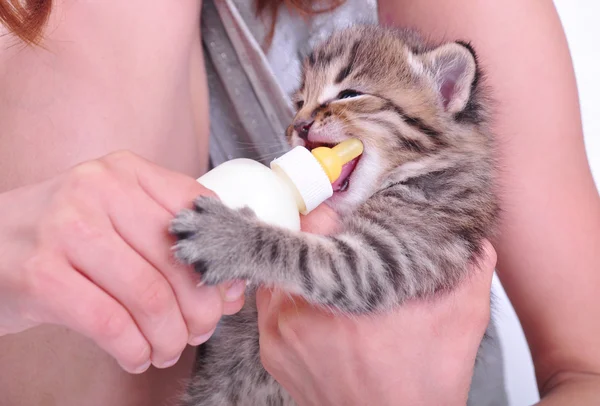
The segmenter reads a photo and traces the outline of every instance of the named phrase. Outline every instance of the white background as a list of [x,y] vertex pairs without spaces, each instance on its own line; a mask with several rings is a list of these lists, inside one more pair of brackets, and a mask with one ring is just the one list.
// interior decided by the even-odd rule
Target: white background
[[[589,160],[596,183],[600,189],[600,0],[554,0],[567,36],[575,69],[581,104],[585,141]],[[505,376],[510,405],[515,406],[531,405],[539,401],[531,359],[520,325],[508,300],[502,291],[497,315],[501,342],[505,358]],[[500,283],[495,280],[496,286]]]

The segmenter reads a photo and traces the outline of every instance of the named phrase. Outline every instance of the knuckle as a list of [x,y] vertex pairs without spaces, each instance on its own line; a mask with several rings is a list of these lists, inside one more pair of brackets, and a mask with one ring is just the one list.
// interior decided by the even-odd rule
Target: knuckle
[[136,346],[137,348],[127,352],[124,356],[119,359],[118,358],[118,362],[127,369],[131,371],[135,370],[146,363],[149,359],[151,354],[150,347],[145,343]]
[[141,292],[138,297],[139,308],[146,314],[151,315],[155,315],[163,313],[173,305],[174,301],[173,293],[169,285],[165,282],[157,278],[155,278],[149,282],[147,286],[141,290]]
[[66,186],[71,191],[86,191],[92,187],[96,187],[100,183],[107,181],[110,177],[110,170],[106,164],[100,160],[94,160],[86,162],[77,165],[68,172]]
[[96,337],[105,340],[113,340],[118,338],[125,334],[130,323],[130,319],[124,310],[120,308],[116,305],[112,306],[98,303],[92,306],[92,310],[88,313],[81,315],[83,318],[88,320],[88,327],[87,329],[92,337]]
[[188,338],[185,329],[178,329],[180,331],[170,337],[169,344],[164,348],[162,352],[166,360],[170,360],[173,359],[182,353],[185,348],[187,344]]
[[61,195],[79,201],[79,200],[88,201],[92,198],[98,199],[103,197],[122,192],[131,182],[131,177],[128,171],[122,169],[121,166],[115,165],[115,160],[107,158],[102,158],[82,163],[71,169],[66,175],[66,179],[61,190]]
[[132,162],[137,160],[139,158],[135,154],[128,150],[119,150],[109,154],[101,159],[110,166],[116,166],[127,165]]
[[120,180],[108,166],[100,160],[94,160],[79,164],[70,170],[63,176],[54,199],[54,203],[59,207],[81,204],[89,204],[94,199],[113,193]]

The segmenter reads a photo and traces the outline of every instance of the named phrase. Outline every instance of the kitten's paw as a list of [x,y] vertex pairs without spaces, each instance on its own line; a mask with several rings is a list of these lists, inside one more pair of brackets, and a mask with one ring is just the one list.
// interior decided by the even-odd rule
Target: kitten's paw
[[194,210],[185,209],[178,213],[171,223],[169,230],[178,240],[173,248],[177,259],[186,264],[193,265],[195,269],[202,277],[202,282],[209,285],[214,285],[234,279],[244,279],[248,276],[243,274],[246,267],[238,262],[243,257],[244,243],[243,239],[248,237],[255,225],[255,216],[252,210],[248,208],[233,210],[227,207],[218,200],[210,197],[198,197],[194,202]]

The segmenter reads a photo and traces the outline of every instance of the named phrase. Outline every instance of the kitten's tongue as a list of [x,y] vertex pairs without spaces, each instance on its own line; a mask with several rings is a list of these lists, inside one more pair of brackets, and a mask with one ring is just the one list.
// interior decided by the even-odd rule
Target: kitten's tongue
[[351,161],[344,165],[343,165],[341,173],[338,179],[332,184],[332,188],[334,192],[340,191],[344,186],[345,182],[352,173],[355,168],[359,158],[356,158]]

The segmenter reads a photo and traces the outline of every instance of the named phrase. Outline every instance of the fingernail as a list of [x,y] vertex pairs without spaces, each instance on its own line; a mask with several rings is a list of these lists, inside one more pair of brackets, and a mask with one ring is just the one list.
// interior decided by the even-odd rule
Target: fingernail
[[215,328],[208,333],[199,336],[193,337],[189,340],[189,344],[193,346],[196,346],[205,343],[213,334],[215,330]]
[[157,368],[159,368],[163,369],[168,368],[176,364],[181,356],[181,354],[180,353],[177,357],[171,360],[160,365],[156,365]]
[[149,360],[141,366],[137,368],[132,372],[135,374],[140,374],[144,372],[150,367],[151,363],[151,361]]
[[233,302],[238,300],[244,294],[246,287],[246,281],[235,281],[226,291],[224,300],[227,302]]

